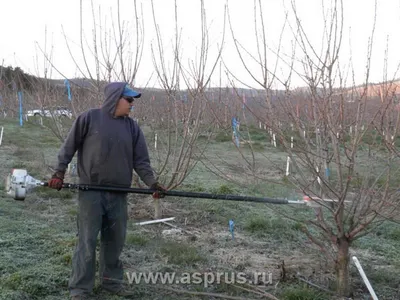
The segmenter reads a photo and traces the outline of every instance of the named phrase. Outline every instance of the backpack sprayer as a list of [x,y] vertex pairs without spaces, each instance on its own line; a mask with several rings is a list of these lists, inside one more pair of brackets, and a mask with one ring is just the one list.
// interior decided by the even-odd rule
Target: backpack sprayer
[[[11,197],[15,200],[24,201],[28,193],[40,186],[44,187],[48,186],[48,182],[43,182],[34,178],[28,174],[27,170],[23,169],[13,169],[6,179],[5,191],[7,195]],[[283,199],[246,196],[217,194],[180,191],[171,191],[164,192],[165,196],[181,197],[196,198],[213,199],[239,201],[256,202],[271,204],[307,204],[308,201]],[[103,191],[128,193],[145,194],[152,195],[156,190],[139,188],[128,188],[108,186],[103,186],[80,184],[64,183],[63,188],[79,190],[88,190]]]

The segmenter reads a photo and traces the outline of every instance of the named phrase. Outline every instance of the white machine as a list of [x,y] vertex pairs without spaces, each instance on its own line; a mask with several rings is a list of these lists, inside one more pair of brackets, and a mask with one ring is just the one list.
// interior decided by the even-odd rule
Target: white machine
[[44,183],[36,179],[29,175],[28,176],[27,170],[23,169],[12,169],[12,171],[6,178],[5,190],[7,194],[16,200],[25,200],[26,195],[29,191],[38,186],[43,186]]

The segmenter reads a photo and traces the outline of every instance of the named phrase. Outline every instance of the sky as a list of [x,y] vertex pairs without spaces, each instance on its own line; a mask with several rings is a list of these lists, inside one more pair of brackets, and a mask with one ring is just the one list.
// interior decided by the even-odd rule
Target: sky
[[[134,85],[142,87],[159,87],[161,83],[156,74],[166,74],[169,82],[173,77],[175,30],[175,0],[136,0],[137,15],[135,15],[135,0],[85,0],[81,1],[41,0],[0,0],[1,13],[0,22],[0,60],[3,66],[21,67],[25,72],[43,77],[60,78],[69,78],[85,76],[96,76],[96,61],[102,73],[107,63],[102,54],[108,49],[112,61],[117,51],[116,42],[119,38],[118,16],[123,29],[123,37],[125,41],[123,61],[126,66],[133,63],[138,44],[142,54]],[[329,16],[333,4],[340,0],[256,0],[204,0],[205,17],[205,28],[208,35],[207,56],[204,72],[206,78],[212,73],[210,86],[231,85],[245,87],[260,88],[256,81],[262,82],[263,73],[259,61],[258,50],[263,51],[263,44],[267,49],[266,59],[268,69],[280,79],[271,82],[279,87],[279,82],[289,79],[291,60],[295,48],[295,61],[290,83],[292,87],[305,86],[304,76],[307,72],[302,63],[307,56],[301,49],[300,42],[293,11],[294,5],[308,42],[313,46],[307,46],[307,54],[317,63],[317,57],[323,57],[328,44],[324,34],[324,15]],[[377,82],[398,77],[400,42],[398,30],[400,23],[400,0],[343,0],[343,15],[339,10],[339,22],[343,18],[343,33],[337,68],[349,82],[354,79],[355,85],[365,82],[369,39],[373,36],[371,63],[370,82]],[[185,76],[180,79],[186,78],[189,85],[199,76],[202,44],[201,7],[200,0],[177,0],[177,27],[180,34],[180,59]],[[265,30],[265,43],[255,37],[262,37],[259,3],[262,3],[262,19]],[[137,44],[136,21],[143,25]],[[118,58],[112,70],[120,75],[120,66]],[[162,39],[162,51],[158,48],[157,35]],[[222,44],[221,61],[215,65]],[[239,43],[240,56],[235,46],[234,39]],[[95,51],[99,53],[97,61]],[[161,69],[161,60],[165,65]],[[255,6],[257,14],[255,19]]]

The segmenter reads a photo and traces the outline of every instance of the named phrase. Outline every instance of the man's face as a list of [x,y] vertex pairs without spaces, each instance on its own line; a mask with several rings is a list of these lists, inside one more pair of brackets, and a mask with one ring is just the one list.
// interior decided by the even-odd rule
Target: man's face
[[116,117],[123,116],[128,116],[130,112],[134,102],[134,98],[120,98],[118,102],[116,107],[115,114]]

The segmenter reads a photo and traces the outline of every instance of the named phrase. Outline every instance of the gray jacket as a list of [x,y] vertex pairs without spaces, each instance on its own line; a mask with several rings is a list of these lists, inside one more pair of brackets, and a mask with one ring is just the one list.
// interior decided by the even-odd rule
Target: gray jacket
[[113,185],[111,186],[131,187],[133,169],[146,185],[150,186],[156,182],[155,176],[151,167],[150,162],[147,145],[142,131],[137,123],[131,117],[113,117],[117,102],[119,99],[126,83],[124,82],[109,83],[105,88],[105,100],[101,108],[95,109],[91,109],[79,115],[73,124],[58,154],[58,162],[55,170],[64,172],[76,152],[78,161],[77,168],[80,184]]

